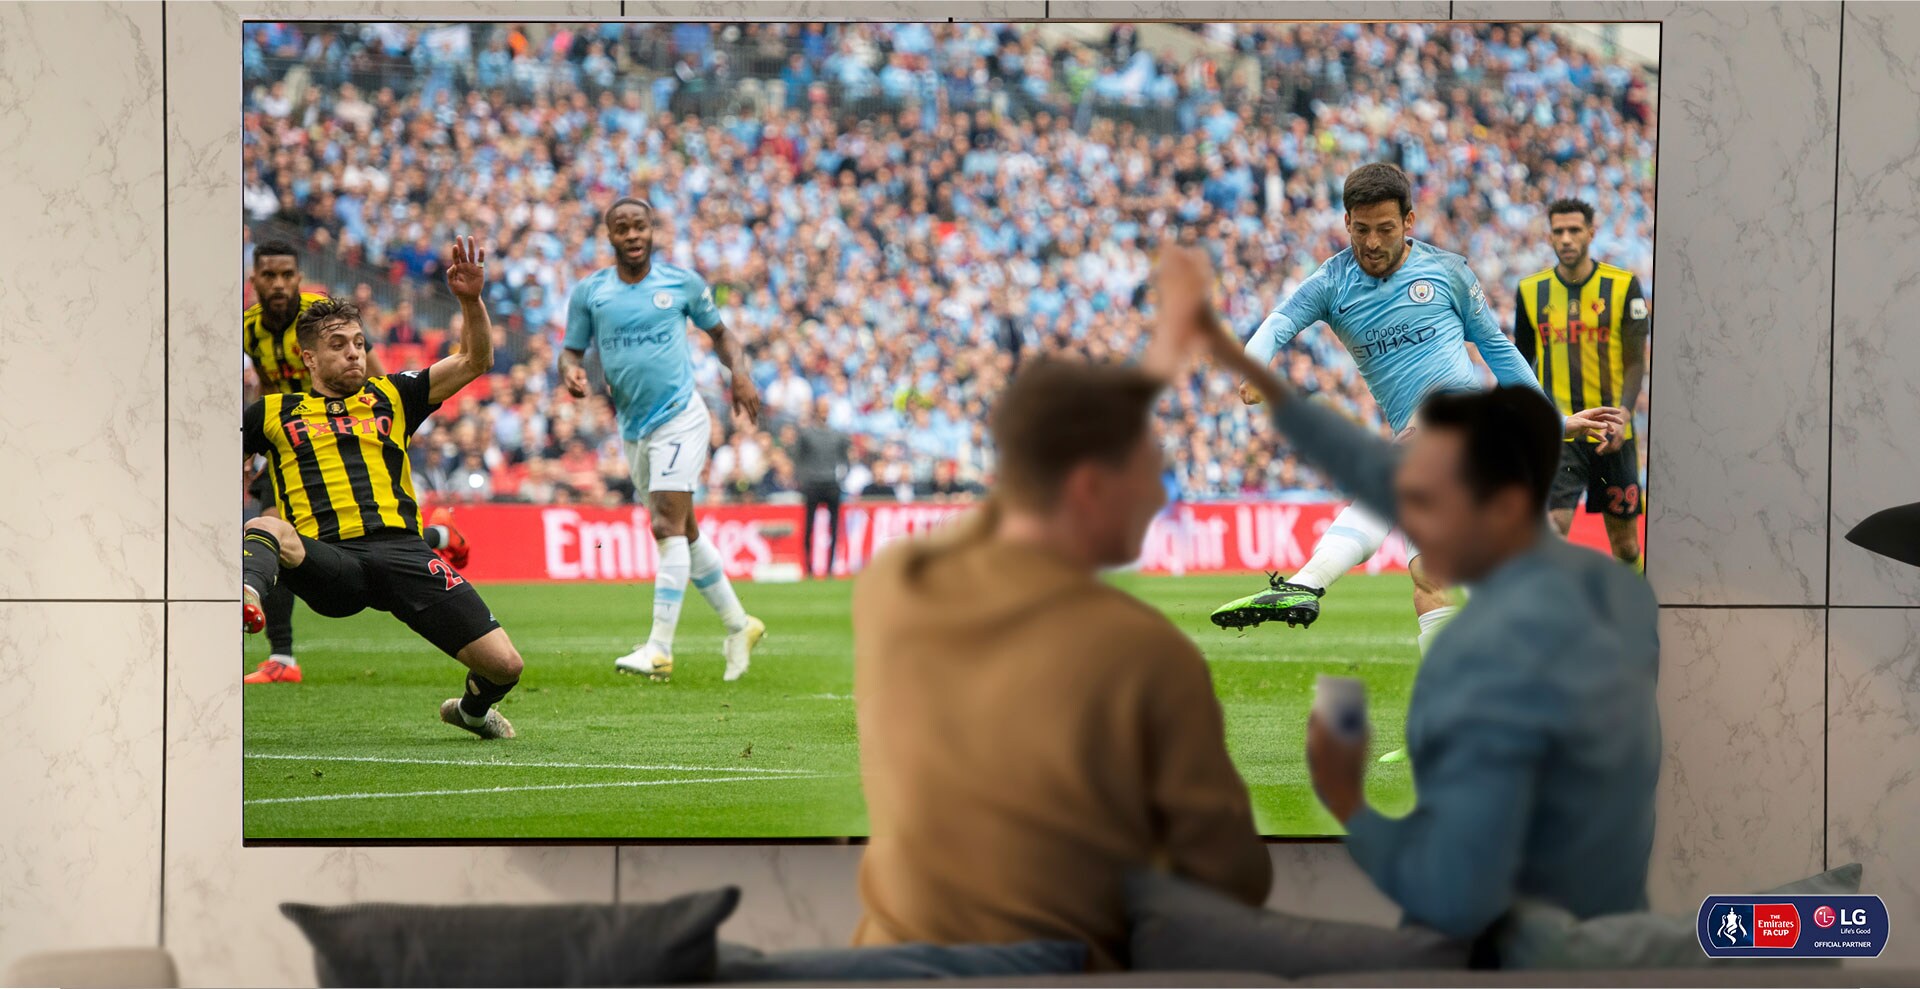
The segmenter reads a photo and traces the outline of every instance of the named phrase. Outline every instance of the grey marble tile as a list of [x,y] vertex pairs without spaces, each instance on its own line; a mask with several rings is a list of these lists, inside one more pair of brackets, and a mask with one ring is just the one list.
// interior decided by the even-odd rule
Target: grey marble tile
[[167,947],[174,953],[186,986],[311,985],[315,979],[310,954],[302,935],[276,912],[283,901],[338,903],[374,900],[435,903],[490,902],[610,901],[613,893],[613,848],[597,847],[247,848],[241,846],[242,697],[240,648],[232,604],[175,602],[169,605],[167,783],[164,903]]
[[7,217],[0,247],[0,311],[6,313],[0,387],[7,400],[0,430],[0,458],[9,482],[0,486],[0,598],[158,599],[163,596],[165,430],[162,256],[164,184],[159,149],[161,119],[159,5],[90,3],[0,5],[0,176],[0,215]]
[[1914,279],[1914,243],[1920,239],[1920,5],[1859,3],[1847,5],[1841,103],[1835,309],[1832,499],[1832,604],[1920,604],[1920,569],[1896,563],[1847,543],[1844,533],[1874,511],[1920,499],[1920,346],[1912,315],[1920,305],[1920,280]]
[[[1863,863],[1863,892],[1881,895],[1894,919],[1920,916],[1920,844],[1913,841],[1920,818],[1920,610],[1869,610],[1833,609],[1831,615],[1827,716],[1828,802],[1827,821],[1828,860],[1833,866],[1856,861]],[[1895,935],[1877,965],[1920,965],[1920,940]]]
[[0,904],[0,972],[21,954],[40,950],[153,943],[158,935],[162,760],[162,604],[133,602],[75,603],[0,603],[0,721],[8,729],[0,762]]
[[1659,194],[1654,281],[1647,572],[1663,604],[1807,604],[1824,602],[1833,202],[1839,35],[1838,4],[1570,3],[1456,3],[1459,18],[1656,19],[1663,20]]
[[1818,872],[1822,868],[1824,757],[1824,612],[1820,609],[1663,609],[1661,617],[1662,658],[1660,700],[1665,756],[1657,803],[1656,835],[1648,888],[1654,909],[1690,915],[1706,894],[1762,890]]

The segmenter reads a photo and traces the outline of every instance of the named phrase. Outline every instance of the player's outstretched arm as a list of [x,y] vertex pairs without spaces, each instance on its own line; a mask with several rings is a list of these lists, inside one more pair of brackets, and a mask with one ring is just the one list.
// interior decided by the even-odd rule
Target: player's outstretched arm
[[[1275,355],[1305,328],[1329,318],[1334,285],[1328,266],[1323,264],[1265,318],[1246,343],[1244,353],[1264,367],[1270,367]],[[1238,390],[1243,402],[1250,405],[1263,401],[1261,390],[1244,376]]]
[[463,323],[459,351],[433,364],[428,371],[428,399],[435,404],[444,402],[470,383],[491,370],[493,361],[490,320],[481,296],[485,277],[485,251],[470,237],[455,239],[446,273],[447,286],[461,304]]

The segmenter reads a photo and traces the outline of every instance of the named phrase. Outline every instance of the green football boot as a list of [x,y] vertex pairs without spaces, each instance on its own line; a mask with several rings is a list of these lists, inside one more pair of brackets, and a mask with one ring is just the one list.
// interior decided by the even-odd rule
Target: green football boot
[[1216,626],[1226,629],[1240,629],[1253,627],[1269,621],[1283,621],[1289,626],[1309,627],[1320,615],[1320,601],[1325,589],[1290,583],[1281,579],[1277,573],[1270,573],[1268,577],[1270,589],[1224,604],[1212,612],[1211,619]]

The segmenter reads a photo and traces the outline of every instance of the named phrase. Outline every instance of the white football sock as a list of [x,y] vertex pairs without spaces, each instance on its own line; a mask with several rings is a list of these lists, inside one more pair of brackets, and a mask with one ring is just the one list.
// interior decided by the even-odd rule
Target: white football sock
[[657,540],[659,556],[654,588],[653,623],[649,641],[670,655],[690,569],[690,553],[687,539],[683,535]]
[[297,666],[298,662],[294,656],[287,654],[274,653],[269,655],[269,660],[280,662],[287,666]]
[[1446,605],[1420,615],[1417,618],[1420,630],[1417,640],[1419,653],[1423,657],[1427,654],[1433,641],[1444,627],[1448,624],[1460,609],[1458,605]]
[[723,561],[709,539],[701,538],[691,544],[691,557],[690,575],[693,584],[717,613],[729,633],[738,632],[746,627],[747,615],[725,572]]
[[1322,536],[1307,564],[1290,579],[1291,583],[1324,589],[1349,571],[1365,562],[1381,547],[1390,530],[1388,523],[1356,504],[1350,504],[1340,512]]

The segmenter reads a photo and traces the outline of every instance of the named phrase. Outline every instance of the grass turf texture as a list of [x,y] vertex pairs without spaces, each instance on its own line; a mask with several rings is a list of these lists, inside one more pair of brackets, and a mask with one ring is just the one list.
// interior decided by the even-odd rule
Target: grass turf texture
[[[383,612],[327,621],[300,607],[294,624],[304,683],[245,687],[245,833],[252,839],[771,839],[865,835],[867,826],[859,785],[848,609],[851,584],[738,584],[744,602],[771,630],[744,680],[722,683],[721,626],[703,600],[689,594],[676,642],[674,678],[665,684],[615,674],[612,664],[650,625],[650,585],[489,585],[480,589],[528,662],[521,684],[501,706],[521,737],[487,743],[437,721],[438,704],[461,690],[464,671]],[[1230,751],[1249,786],[1262,833],[1285,836],[1337,835],[1338,827],[1313,798],[1303,762],[1303,732],[1317,673],[1361,676],[1368,684],[1376,754],[1401,746],[1405,707],[1417,663],[1407,577],[1349,575],[1328,595],[1320,621],[1306,630],[1270,624],[1238,634],[1217,629],[1206,618],[1214,606],[1257,589],[1261,576],[1119,577],[1116,583],[1161,608],[1207,654],[1226,718]],[[1403,763],[1371,767],[1367,787],[1375,805],[1395,814],[1412,804],[1410,773]],[[247,669],[266,656],[265,636],[247,637]]]

